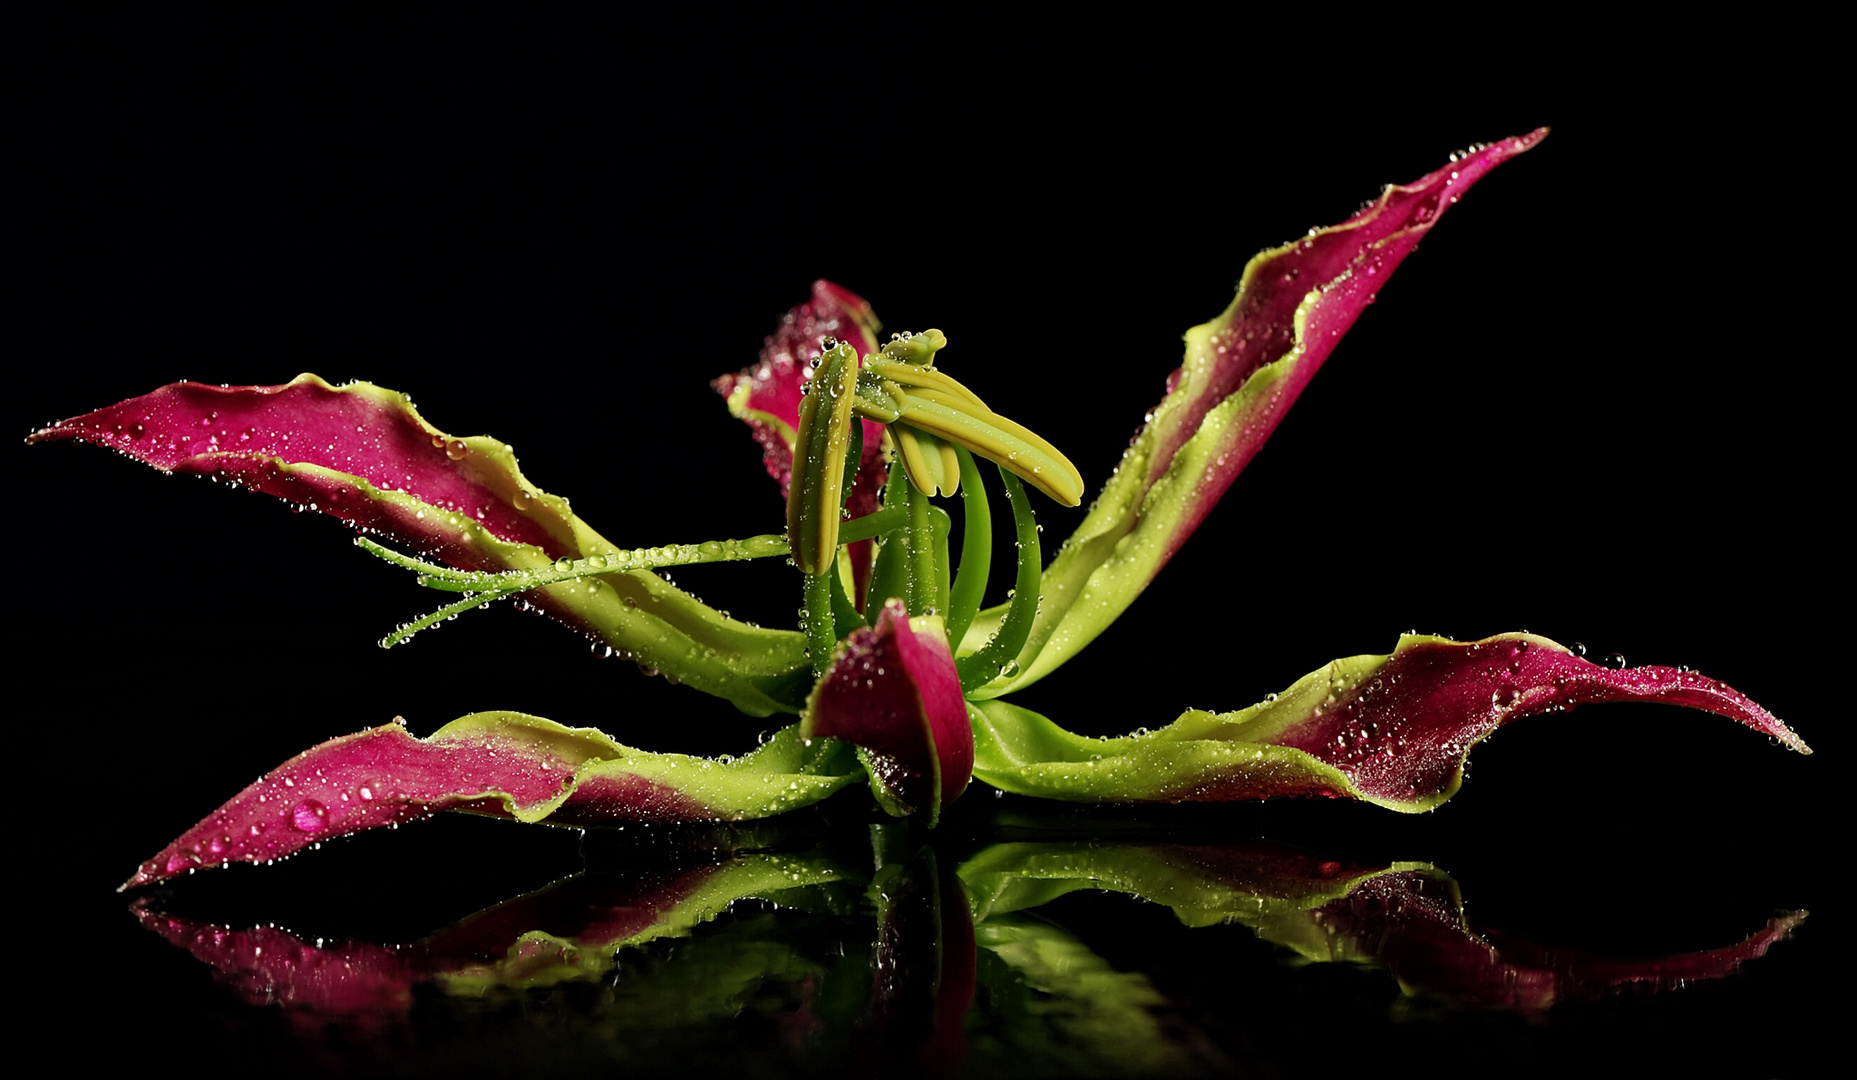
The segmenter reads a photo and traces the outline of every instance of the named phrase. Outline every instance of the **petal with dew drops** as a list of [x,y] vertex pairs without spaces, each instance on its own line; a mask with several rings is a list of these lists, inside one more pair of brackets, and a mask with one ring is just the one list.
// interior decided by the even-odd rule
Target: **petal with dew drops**
[[886,601],[875,627],[859,629],[842,642],[832,664],[810,695],[801,730],[806,738],[825,737],[845,740],[864,752],[874,794],[887,809],[900,816],[926,810],[930,822],[967,787],[974,765],[973,728],[939,615],[910,617],[899,600]]
[[[1186,360],[1168,378],[1168,391],[1079,526],[1044,573],[1044,601],[1014,676],[997,680],[979,692],[990,698],[1040,679],[1088,644],[1127,608],[1188,538],[1271,434],[1303,389],[1392,272],[1464,192],[1497,165],[1536,146],[1547,134],[1542,130],[1478,148],[1411,184],[1388,187],[1377,201],[1339,225],[1313,230],[1304,239],[1258,254],[1247,265],[1232,303],[1220,317],[1186,332]],[[994,630],[1004,611],[995,608],[970,626],[965,647],[973,648]]]
[[[165,471],[210,476],[289,500],[468,570],[500,571],[545,569],[557,559],[609,554],[621,550],[573,514],[566,499],[543,492],[524,477],[509,446],[487,436],[452,438],[423,419],[404,394],[366,383],[332,386],[313,374],[278,387],[220,387],[181,382],[38,431],[28,441],[82,440],[104,445]],[[797,710],[807,669],[803,637],[795,632],[763,629],[729,618],[650,572],[641,570],[530,590],[524,598],[561,621],[660,671],[758,715]]]
[[752,753],[728,762],[631,750],[593,729],[574,729],[516,712],[485,712],[462,717],[422,740],[393,723],[320,744],[264,775],[143,864],[125,884],[125,889],[232,862],[263,862],[286,857],[322,840],[456,810],[562,825],[739,820],[767,817],[817,802],[862,776],[850,755],[835,744],[805,745],[792,725]]
[[1134,802],[1221,802],[1304,794],[1354,798],[1408,813],[1435,808],[1458,791],[1469,749],[1511,720],[1597,702],[1654,701],[1686,706],[1733,719],[1804,754],[1811,751],[1787,726],[1739,691],[1696,673],[1670,667],[1608,668],[1587,662],[1550,640],[1526,634],[1507,634],[1472,643],[1405,635],[1392,655],[1351,657],[1332,662],[1261,704],[1224,714],[1191,709],[1166,728],[1135,736],[1099,740],[1073,735],[1037,714],[998,700],[977,705],[975,776],[1007,791],[1075,801]]

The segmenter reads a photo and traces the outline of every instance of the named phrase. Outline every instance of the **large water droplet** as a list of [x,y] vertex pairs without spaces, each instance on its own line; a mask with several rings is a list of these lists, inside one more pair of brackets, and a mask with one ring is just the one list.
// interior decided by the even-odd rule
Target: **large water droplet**
[[306,799],[295,806],[291,813],[291,824],[299,831],[311,834],[319,833],[327,828],[327,809],[315,799]]

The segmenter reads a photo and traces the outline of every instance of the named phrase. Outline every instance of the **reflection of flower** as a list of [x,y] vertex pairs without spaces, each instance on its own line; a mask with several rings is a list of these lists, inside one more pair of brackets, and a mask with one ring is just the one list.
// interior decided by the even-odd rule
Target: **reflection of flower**
[[[312,1026],[347,1016],[402,1021],[413,1013],[516,991],[599,984],[607,991],[592,1017],[602,1041],[707,1038],[706,1020],[736,1016],[755,999],[800,1002],[812,1020],[805,1034],[810,1053],[867,1040],[900,1054],[998,1053],[988,1037],[963,1045],[963,1033],[1007,1027],[1021,1040],[1043,1025],[1012,1002],[1029,987],[1098,1022],[1065,1032],[1113,1055],[1164,1053],[1168,1039],[1130,1040],[1125,1033],[1154,1027],[1150,1011],[1163,1000],[1141,971],[1116,971],[1087,944],[1036,913],[1069,891],[1104,891],[1171,908],[1187,941],[1210,927],[1237,924],[1310,964],[1346,963],[1385,969],[1407,994],[1429,994],[1463,1006],[1531,1013],[1560,1002],[1669,991],[1730,975],[1760,956],[1805,918],[1803,911],[1780,915],[1739,942],[1705,951],[1618,959],[1540,945],[1494,926],[1470,926],[1453,877],[1425,863],[1357,864],[1261,841],[1215,845],[1087,841],[985,844],[957,863],[938,857],[934,846],[889,848],[903,830],[885,826],[873,838],[887,853],[878,869],[842,857],[857,845],[834,844],[773,854],[738,851],[756,840],[722,833],[713,852],[646,842],[625,847],[623,869],[575,875],[455,923],[411,944],[303,940],[275,927],[243,929],[210,925],[159,910],[157,897],[140,898],[133,909],[145,927],[209,965],[234,992],[254,1005],[277,1006]],[[1605,899],[1612,882],[1596,879],[1589,906],[1626,929],[1643,919],[1643,912]],[[781,912],[739,902],[773,900]]]
[[[337,389],[310,375],[278,388],[177,385],[54,426],[33,437],[97,440],[166,470],[208,474],[286,498],[438,557],[445,566],[373,549],[461,599],[388,639],[503,596],[517,595],[640,664],[758,714],[807,712],[808,732],[850,737],[865,753],[790,726],[754,753],[730,762],[641,753],[597,733],[503,712],[464,718],[423,741],[391,726],[322,744],[263,778],[142,867],[137,883],[229,861],[271,859],[332,836],[454,808],[560,822],[758,818],[817,801],[866,777],[888,810],[934,812],[972,776],[1003,789],[1075,801],[1230,800],[1285,794],[1345,795],[1408,811],[1437,805],[1455,791],[1469,747],[1511,719],[1589,702],[1635,698],[1689,705],[1728,716],[1803,750],[1792,731],[1733,689],[1683,670],[1598,668],[1543,639],[1513,634],[1470,644],[1406,637],[1393,655],[1340,659],[1255,707],[1226,715],[1191,711],[1161,730],[1119,739],[1082,739],[1000,697],[1047,676],[1100,634],[1154,578],[1249,461],[1386,277],[1472,183],[1541,139],[1542,132],[1485,147],[1383,197],[1347,221],[1253,258],[1227,311],[1187,335],[1187,359],[1077,531],[1045,566],[1020,474],[1066,503],[1079,497],[1061,456],[937,369],[938,331],[878,344],[869,305],[825,282],[782,325],[755,368],[716,384],[760,438],[769,472],[789,488],[789,535],[623,550],[523,478],[507,446],[484,437],[458,439],[424,422],[402,395],[361,383]],[[668,583],[656,567],[789,554],[807,576],[802,633],[739,623]],[[969,450],[999,460],[1019,549],[1011,601],[980,611],[990,567],[987,499]],[[969,502],[956,572],[945,514],[928,499],[957,489]],[[816,357],[830,409],[800,395]],[[888,470],[881,447],[888,438],[907,468]],[[888,768],[927,784],[885,782]],[[868,663],[897,649],[902,663]]]

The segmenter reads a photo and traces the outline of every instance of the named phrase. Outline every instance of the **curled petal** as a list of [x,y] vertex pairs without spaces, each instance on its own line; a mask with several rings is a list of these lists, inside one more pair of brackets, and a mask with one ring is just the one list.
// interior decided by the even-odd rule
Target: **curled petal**
[[932,825],[941,808],[960,795],[974,772],[974,736],[957,671],[938,616],[909,617],[899,600],[886,602],[875,627],[858,629],[842,643],[832,665],[810,695],[801,729],[803,736],[839,738],[860,747],[870,773],[873,793],[893,813],[904,815],[926,809]]
[[532,546],[549,558],[580,553],[575,521],[564,500],[542,492],[522,476],[510,447],[487,437],[454,438],[424,421],[405,394],[362,382],[335,387],[311,373],[277,387],[223,387],[183,381],[34,432],[28,442],[76,439],[108,447],[164,471],[211,476],[286,499],[386,535],[456,565],[474,569],[502,569],[477,541],[485,537]]
[[422,740],[394,723],[320,744],[267,773],[146,862],[123,886],[134,887],[231,862],[260,862],[283,858],[322,840],[456,810],[571,826],[615,822],[740,820],[770,816],[823,799],[855,779],[858,773],[845,754],[803,745],[791,726],[751,754],[728,762],[632,750],[591,729],[574,729],[516,712],[485,712],[461,718]]
[[1432,809],[1457,792],[1470,748],[1511,720],[1596,702],[1655,701],[1687,706],[1731,718],[1804,754],[1811,751],[1787,726],[1737,690],[1696,673],[1668,667],[1610,669],[1587,662],[1545,638],[1511,633],[1467,644],[1434,637],[1404,636],[1391,656],[1360,656],[1334,661],[1264,703],[1223,715],[1192,709],[1166,728],[1138,736],[1097,740],[1071,735],[1039,715],[999,701],[979,705],[975,776],[1004,790],[1079,801],[1232,801],[1291,795],[1347,796],[1406,812]]
[[[572,513],[566,500],[539,490],[522,475],[510,447],[486,436],[454,438],[424,421],[404,394],[362,382],[336,388],[313,374],[279,387],[228,387],[182,382],[52,426],[33,434],[31,442],[77,439],[107,446],[165,471],[205,475],[280,497],[405,544],[462,569],[496,571],[545,568],[559,559],[608,554],[621,550]],[[757,628],[723,615],[647,570],[532,589],[524,598],[557,618],[640,661],[759,715],[797,709],[806,665],[803,637],[793,632]]]
[[[764,344],[757,364],[738,373],[718,377],[711,385],[726,398],[731,414],[748,423],[763,451],[766,472],[780,484],[782,497],[788,496],[804,386],[813,376],[812,362],[824,353],[821,342],[828,338],[851,345],[861,358],[877,351],[879,323],[867,301],[841,286],[822,280],[814,282],[811,299],[790,310]],[[880,426],[871,423],[866,429],[864,467],[880,460]],[[873,472],[872,486],[866,492],[861,481],[860,493],[870,499],[869,506],[852,506],[853,517],[875,510],[877,474]]]
[[[1377,201],[1342,224],[1312,231],[1307,237],[1255,256],[1247,265],[1232,303],[1219,318],[1188,331],[1185,363],[1168,378],[1168,392],[1079,527],[1043,575],[1046,602],[1019,659],[1019,674],[991,683],[980,695],[989,698],[1042,678],[1095,638],[1131,603],[1177,551],[1270,435],[1306,385],[1394,269],[1467,189],[1498,164],[1539,144],[1547,129],[1482,147],[1411,184],[1388,187]],[[999,612],[972,625],[965,647],[974,647],[998,622]]]

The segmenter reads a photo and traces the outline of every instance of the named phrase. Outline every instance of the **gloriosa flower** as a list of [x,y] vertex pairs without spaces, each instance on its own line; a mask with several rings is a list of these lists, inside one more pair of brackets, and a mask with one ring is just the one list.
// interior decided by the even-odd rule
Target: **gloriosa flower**
[[[31,438],[97,441],[164,470],[210,475],[295,501],[439,561],[402,556],[364,536],[356,542],[461,599],[386,638],[393,645],[441,618],[513,594],[618,652],[756,715],[802,715],[752,754],[724,761],[631,750],[600,733],[509,712],[468,715],[422,740],[393,724],[320,744],[265,775],[140,867],[130,885],[227,862],[276,859],[323,839],[455,808],[560,823],[752,819],[808,805],[864,780],[887,811],[934,818],[973,778],[1007,791],[1082,802],[1215,801],[1286,795],[1346,796],[1405,811],[1433,808],[1456,792],[1469,748],[1509,720],[1592,702],[1651,699],[1716,712],[1808,753],[1786,725],[1734,689],[1685,669],[1598,667],[1544,638],[1512,633],[1470,643],[1407,635],[1391,654],[1338,659],[1256,706],[1221,715],[1192,709],[1163,729],[1107,740],[1080,737],[1002,697],[1047,675],[1086,646],[1148,585],[1229,487],[1393,269],[1472,183],[1545,136],[1540,132],[1481,147],[1409,185],[1395,186],[1350,219],[1252,259],[1226,312],[1187,333],[1187,359],[1081,525],[1046,566],[1024,481],[1062,503],[1080,502],[1083,482],[1062,454],[936,366],[948,338],[936,330],[879,342],[871,307],[846,289],[821,281],[768,340],[758,364],[714,384],[761,442],[766,466],[788,495],[788,534],[629,550],[616,547],[520,473],[507,446],[486,437],[457,438],[424,421],[403,395],[362,383],[336,388],[309,374],[283,386],[222,388],[184,382],[51,426]],[[653,571],[671,565],[790,555],[805,578],[804,625],[799,632],[746,625],[674,587]],[[975,454],[999,464],[1019,546],[1011,601],[983,612],[992,522]],[[967,502],[959,568],[951,566],[948,519],[930,497],[958,493]]]

